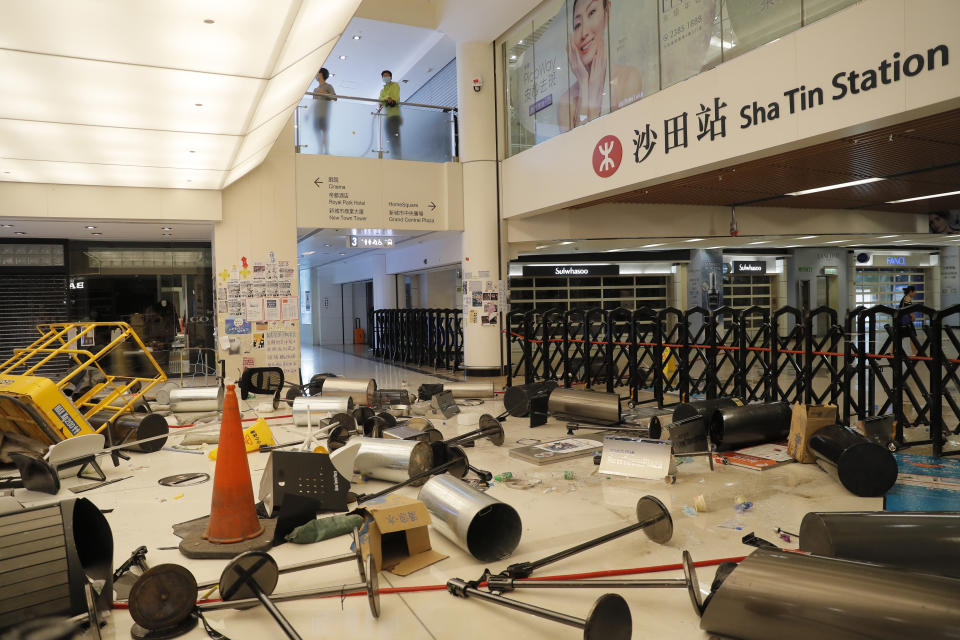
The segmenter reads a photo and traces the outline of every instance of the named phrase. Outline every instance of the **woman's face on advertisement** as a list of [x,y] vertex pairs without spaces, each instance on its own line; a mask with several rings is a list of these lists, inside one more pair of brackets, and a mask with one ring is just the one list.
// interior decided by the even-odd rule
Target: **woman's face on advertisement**
[[573,28],[573,40],[581,61],[585,65],[590,65],[595,58],[599,47],[604,45],[605,9],[603,0],[576,0],[574,5]]

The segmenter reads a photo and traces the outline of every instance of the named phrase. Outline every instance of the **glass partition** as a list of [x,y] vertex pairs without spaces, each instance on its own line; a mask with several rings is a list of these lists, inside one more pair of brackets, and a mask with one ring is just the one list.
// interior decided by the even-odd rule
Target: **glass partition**
[[498,40],[505,68],[505,103],[508,120],[506,154],[512,155],[747,52],[854,3],[859,0],[615,0],[546,0],[527,18]]
[[400,118],[393,118],[378,110],[378,100],[340,96],[333,99],[308,93],[301,101],[296,111],[297,150],[301,153],[340,156],[397,159],[432,162],[449,162],[456,158],[455,110],[448,107],[439,107],[400,102]]

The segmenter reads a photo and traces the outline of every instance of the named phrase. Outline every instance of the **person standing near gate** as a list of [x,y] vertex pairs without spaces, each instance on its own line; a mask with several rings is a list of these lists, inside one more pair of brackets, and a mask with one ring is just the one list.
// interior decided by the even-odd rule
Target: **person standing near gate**
[[[917,352],[916,346],[917,334],[914,324],[914,320],[913,313],[907,313],[902,315],[900,322],[901,324],[901,339],[909,338],[910,349],[911,355],[915,356]],[[916,289],[913,285],[908,285],[904,290],[904,294],[898,306],[900,310],[913,304],[913,299]]]
[[400,128],[402,124],[402,120],[399,103],[400,99],[400,89],[398,84],[392,80],[392,71],[385,70],[380,74],[384,85],[379,96],[380,106],[377,113],[385,112],[384,130],[391,155],[394,159],[401,159],[401,147]]

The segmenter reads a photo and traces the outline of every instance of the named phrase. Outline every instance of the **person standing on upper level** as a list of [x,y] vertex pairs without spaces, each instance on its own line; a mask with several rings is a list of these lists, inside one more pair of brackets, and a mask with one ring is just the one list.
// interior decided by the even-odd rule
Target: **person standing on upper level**
[[377,111],[385,113],[384,131],[392,158],[401,160],[401,144],[400,129],[402,122],[399,103],[400,99],[400,89],[398,84],[392,80],[392,71],[385,70],[380,74],[384,85],[379,96],[380,106]]
[[329,109],[330,102],[336,100],[336,93],[333,86],[327,82],[330,74],[326,68],[321,68],[317,75],[318,85],[314,92],[314,98],[314,123],[318,141],[318,154],[325,154],[329,153],[328,143]]

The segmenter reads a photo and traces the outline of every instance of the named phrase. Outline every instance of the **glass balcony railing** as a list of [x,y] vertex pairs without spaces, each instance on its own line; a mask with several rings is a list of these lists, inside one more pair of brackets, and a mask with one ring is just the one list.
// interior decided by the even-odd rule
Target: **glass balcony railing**
[[296,108],[296,145],[298,153],[339,156],[408,160],[430,162],[449,162],[457,159],[457,117],[455,108],[406,102],[399,102],[400,116],[393,116],[380,109],[379,100],[347,96],[336,96],[334,100],[320,93],[307,93]]

